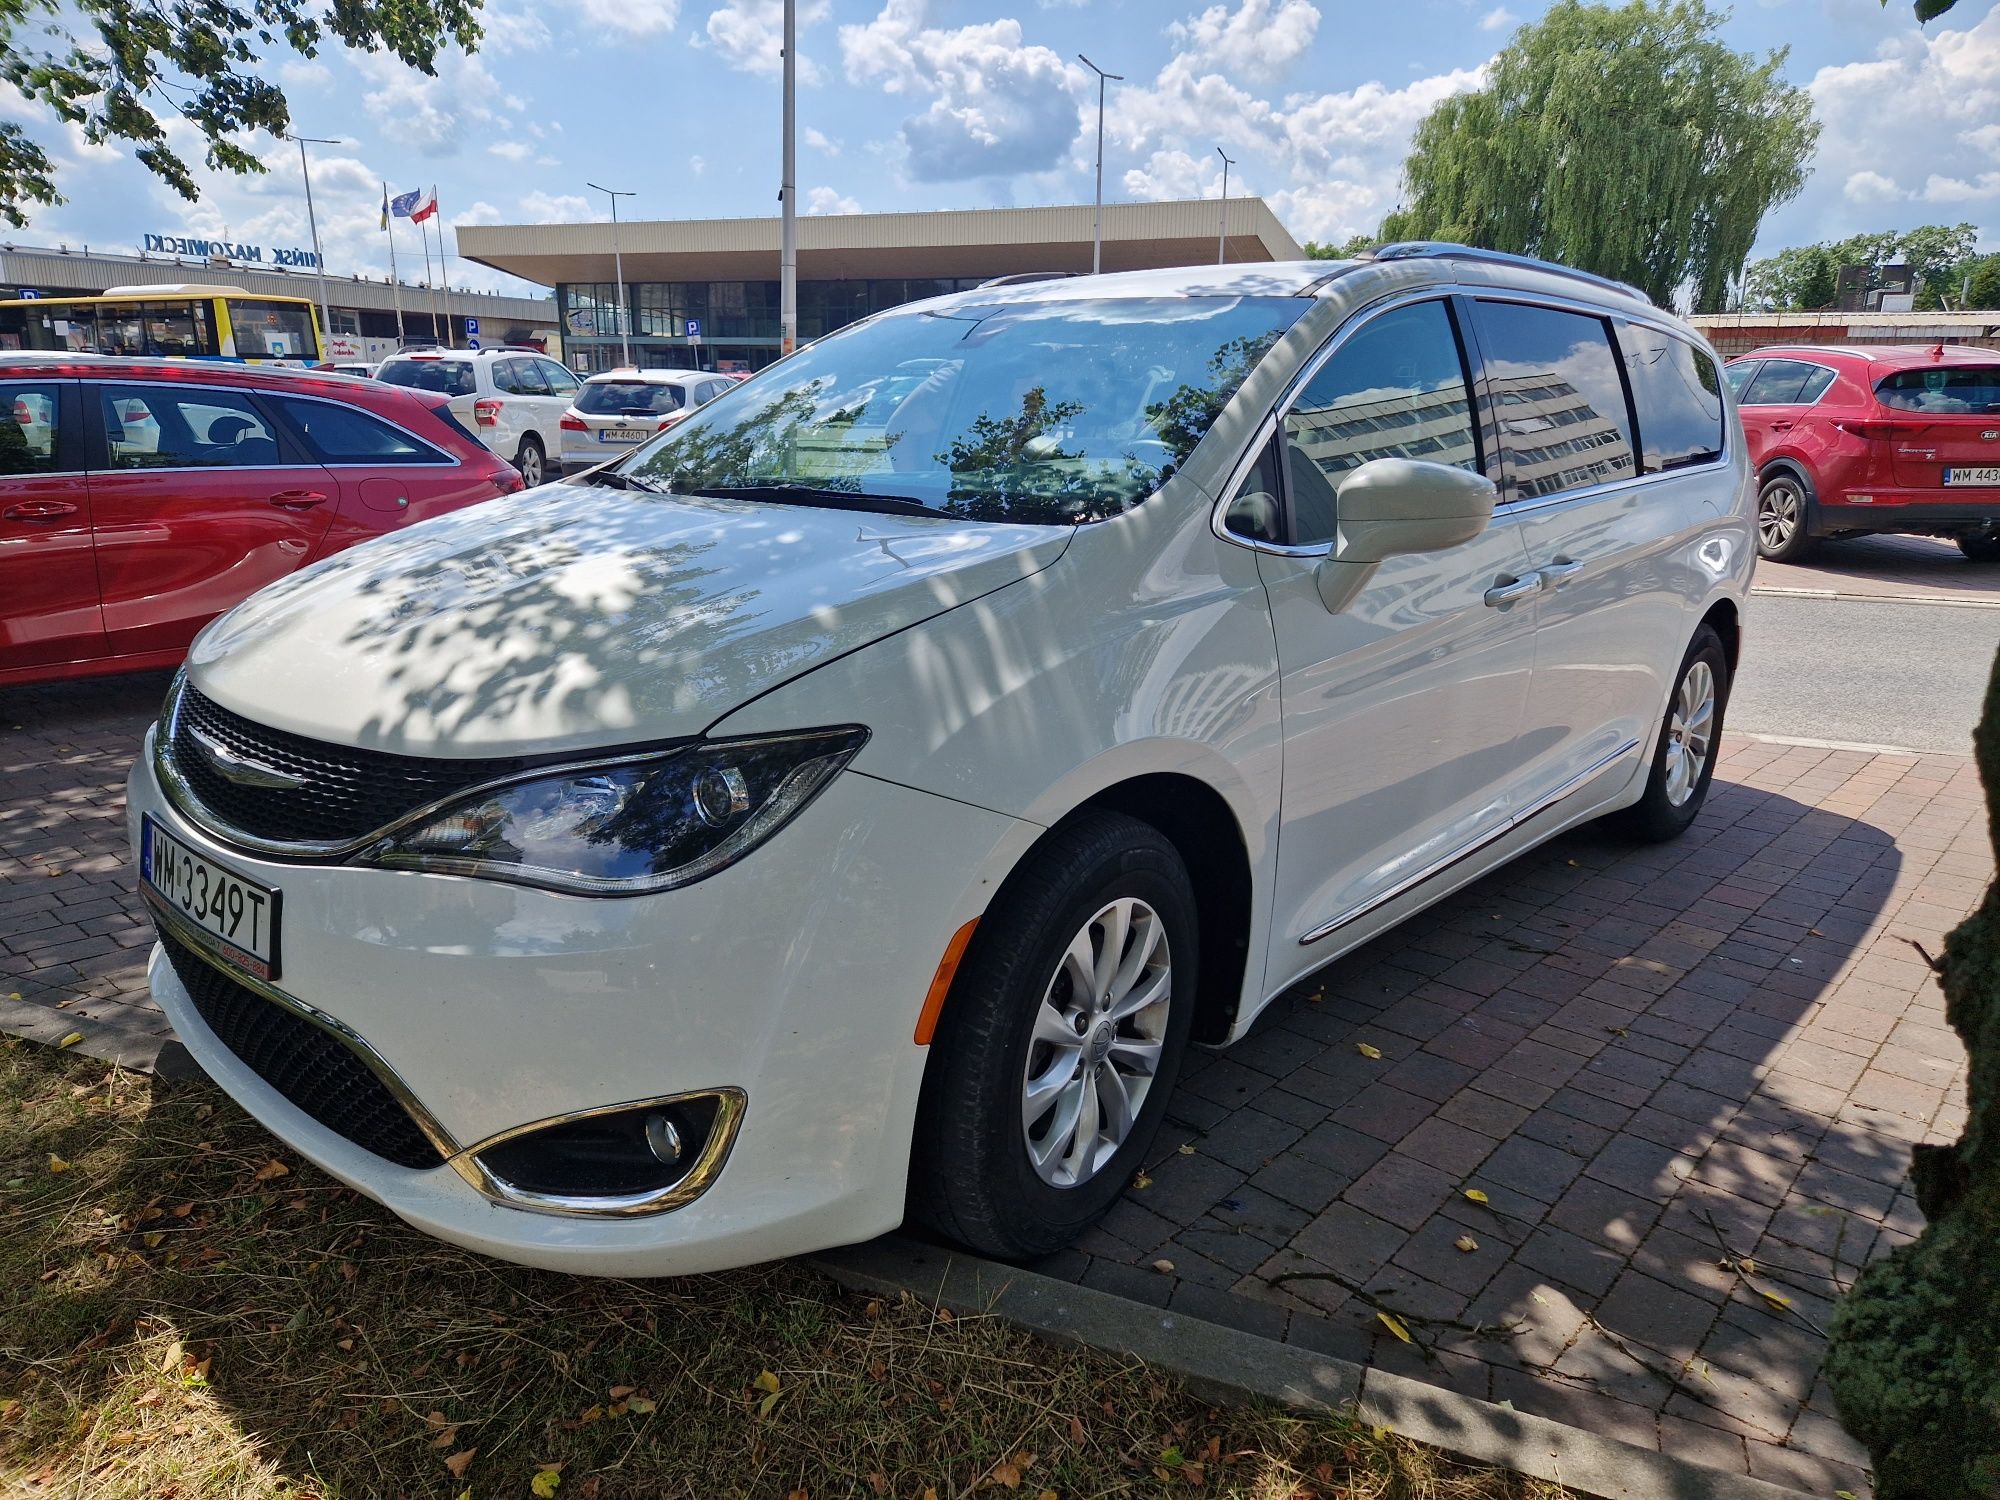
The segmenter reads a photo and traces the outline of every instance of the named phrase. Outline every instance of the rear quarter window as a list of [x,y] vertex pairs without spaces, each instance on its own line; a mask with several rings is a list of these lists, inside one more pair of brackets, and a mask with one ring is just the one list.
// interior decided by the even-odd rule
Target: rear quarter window
[[382,382],[455,397],[474,394],[476,386],[475,374],[470,362],[454,360],[391,359],[382,366],[375,378]]
[[1720,379],[1713,361],[1704,351],[1665,331],[1639,324],[1620,324],[1618,335],[1637,415],[1642,473],[1656,473],[1717,460],[1723,451],[1724,429]]

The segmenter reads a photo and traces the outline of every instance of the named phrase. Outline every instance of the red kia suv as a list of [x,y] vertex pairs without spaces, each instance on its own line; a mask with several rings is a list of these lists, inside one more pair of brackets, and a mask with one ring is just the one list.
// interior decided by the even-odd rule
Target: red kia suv
[[522,489],[521,479],[452,417],[445,398],[341,375],[198,360],[0,354],[0,686],[175,664],[203,625],[262,586],[345,547],[448,511]]
[[1795,561],[1822,540],[1879,532],[1948,536],[1973,562],[2000,562],[2000,352],[1976,347],[1938,346],[1777,346],[1760,349],[1728,363],[1723,374],[1735,393],[1759,487],[1759,553],[1772,561]]

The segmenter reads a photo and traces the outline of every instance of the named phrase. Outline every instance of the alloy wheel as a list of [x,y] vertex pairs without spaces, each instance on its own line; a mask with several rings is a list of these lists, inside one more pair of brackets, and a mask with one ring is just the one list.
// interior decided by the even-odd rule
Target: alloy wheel
[[1132,1131],[1154,1081],[1163,1050],[1172,995],[1171,954],[1163,921],[1153,908],[1138,898],[1121,897],[1105,905],[1072,937],[1036,1011],[1023,1077],[1022,1122],[1027,1153],[1038,1176],[1053,1187],[1073,1187],[1091,1179],[1118,1151]]
[[1664,769],[1664,790],[1667,801],[1676,808],[1684,806],[1699,784],[1710,757],[1716,703],[1715,674],[1707,661],[1696,659],[1689,666],[1679,686],[1669,718]]
[[522,445],[519,455],[518,464],[526,488],[537,488],[545,479],[544,457],[539,447],[530,442]]
[[1786,477],[1771,480],[1760,492],[1757,515],[1760,542],[1767,553],[1782,549],[1791,541],[1801,521],[1804,501],[1803,493],[1795,481]]

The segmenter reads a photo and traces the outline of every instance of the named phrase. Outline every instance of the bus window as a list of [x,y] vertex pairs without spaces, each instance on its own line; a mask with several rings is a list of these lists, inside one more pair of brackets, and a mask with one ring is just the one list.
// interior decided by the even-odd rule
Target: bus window
[[319,353],[309,310],[299,304],[231,298],[226,304],[234,338],[236,356],[247,359],[266,358],[317,361]]

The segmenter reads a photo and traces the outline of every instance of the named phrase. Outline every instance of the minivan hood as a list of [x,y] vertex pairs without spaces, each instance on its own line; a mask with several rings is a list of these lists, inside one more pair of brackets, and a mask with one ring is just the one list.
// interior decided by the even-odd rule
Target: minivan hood
[[691,497],[662,497],[559,483],[461,511],[357,547],[268,588],[221,617],[199,636],[189,654],[189,676],[202,693],[256,722],[316,739],[407,754],[467,757],[637,745],[697,733],[752,697],[829,660],[1047,567],[1063,553],[1072,530]]

